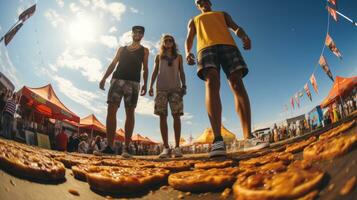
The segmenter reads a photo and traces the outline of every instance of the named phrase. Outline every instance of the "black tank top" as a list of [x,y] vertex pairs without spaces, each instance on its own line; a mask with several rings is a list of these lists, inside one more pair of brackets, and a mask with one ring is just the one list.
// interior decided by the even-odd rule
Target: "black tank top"
[[144,47],[142,46],[136,50],[132,51],[128,51],[127,46],[125,46],[122,51],[119,58],[119,63],[112,77],[114,79],[119,79],[140,82],[140,78],[143,60],[144,58]]

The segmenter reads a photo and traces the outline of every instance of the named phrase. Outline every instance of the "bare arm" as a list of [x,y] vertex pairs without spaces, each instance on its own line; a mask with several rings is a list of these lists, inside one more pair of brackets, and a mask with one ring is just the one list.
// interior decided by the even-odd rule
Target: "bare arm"
[[100,83],[100,89],[105,90],[104,88],[106,79],[112,74],[117,64],[118,64],[120,55],[122,51],[122,47],[120,47],[117,52],[113,60],[107,69]]
[[180,62],[179,67],[180,77],[182,85],[182,86],[186,86],[186,82],[184,70],[183,65],[183,59],[181,55],[179,57],[179,64]]
[[156,80],[158,74],[159,68],[159,56],[158,54],[155,58],[155,62],[153,72],[151,77],[150,88],[152,88]]
[[244,49],[250,49],[251,47],[251,42],[249,37],[246,33],[243,28],[237,25],[232,18],[228,13],[224,12],[225,20],[226,22],[228,27],[233,30],[234,33],[242,40],[244,45]]
[[156,80],[158,74],[159,68],[160,57],[158,54],[155,58],[155,62],[153,72],[151,78],[149,93],[150,96],[153,96],[154,94],[153,86]]
[[195,35],[196,35],[196,30],[193,19],[191,19],[188,24],[187,31],[188,31],[185,43],[185,47],[186,59],[188,64],[191,65],[195,64],[194,61],[194,56],[191,52]]
[[144,96],[146,94],[147,88],[148,72],[148,63],[149,51],[146,47],[144,50],[143,70],[143,79],[144,83],[141,90],[141,96]]

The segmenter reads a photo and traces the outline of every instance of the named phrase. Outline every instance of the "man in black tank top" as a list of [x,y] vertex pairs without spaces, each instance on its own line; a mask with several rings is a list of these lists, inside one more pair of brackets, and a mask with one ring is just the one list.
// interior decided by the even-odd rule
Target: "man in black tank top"
[[133,40],[131,45],[119,48],[115,57],[109,66],[99,85],[100,89],[104,90],[106,79],[115,71],[112,78],[107,100],[108,106],[106,123],[108,146],[101,152],[95,152],[99,154],[114,154],[113,147],[114,137],[116,130],[116,115],[122,99],[124,98],[124,102],[126,115],[125,126],[125,144],[121,155],[126,158],[131,157],[128,150],[134,128],[135,118],[134,114],[138,99],[140,86],[140,75],[142,70],[143,72],[144,85],[141,88],[140,96],[145,96],[147,89],[148,67],[148,60],[149,50],[141,45],[140,43],[144,35],[145,28],[141,26],[134,26],[132,29],[132,38]]

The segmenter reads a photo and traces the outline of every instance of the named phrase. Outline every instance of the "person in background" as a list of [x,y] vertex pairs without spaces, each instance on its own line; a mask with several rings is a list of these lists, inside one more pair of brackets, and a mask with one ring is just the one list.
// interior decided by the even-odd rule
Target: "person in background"
[[86,133],[84,133],[80,136],[81,140],[81,141],[78,146],[78,152],[80,153],[84,153],[85,155],[88,151],[89,147],[88,138],[88,134]]
[[13,137],[12,133],[13,127],[14,115],[16,111],[16,94],[14,93],[11,98],[7,99],[5,106],[2,113],[3,121],[3,135],[8,139],[13,139]]
[[89,147],[88,153],[90,153],[90,154],[94,152],[94,151],[98,151],[102,148],[100,146],[101,140],[102,140],[100,136],[96,136],[95,139],[90,142]]
[[80,142],[80,139],[77,133],[73,132],[72,133],[70,137],[69,137],[67,150],[69,151],[67,152],[76,152],[78,150],[78,146]]
[[56,140],[56,146],[58,151],[67,151],[68,137],[66,133],[65,134],[66,129],[64,126],[58,135],[57,133]]

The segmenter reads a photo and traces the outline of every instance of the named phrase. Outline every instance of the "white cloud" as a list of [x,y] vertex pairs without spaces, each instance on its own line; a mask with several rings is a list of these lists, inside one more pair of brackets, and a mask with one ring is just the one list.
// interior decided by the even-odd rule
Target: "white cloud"
[[83,6],[87,7],[90,3],[90,1],[88,0],[80,0],[80,2]]
[[108,47],[108,48],[112,48],[114,49],[118,48],[118,41],[116,37],[115,36],[107,35],[102,35],[101,37],[100,35],[99,42],[102,44]]
[[55,68],[66,68],[78,71],[91,82],[98,82],[101,80],[102,76],[102,65],[101,61],[96,58],[88,56],[84,50],[82,49],[77,49],[75,50],[71,49],[67,49],[59,56],[56,63]]
[[97,114],[102,114],[105,109],[101,109],[105,106],[102,103],[102,105],[96,101],[100,99],[98,95],[92,92],[86,91],[82,89],[75,87],[71,81],[57,75],[53,75],[52,77],[56,84],[59,89],[59,91],[75,102],[96,113]]
[[51,9],[50,9],[45,12],[45,18],[46,16],[47,20],[49,20],[52,25],[52,26],[57,27],[60,25],[66,24],[65,23],[65,21],[55,10]]
[[1,72],[10,79],[17,89],[23,85],[19,78],[18,72],[16,68],[12,62],[10,58],[6,49],[4,48],[2,48],[0,52],[0,60]]
[[56,0],[56,1],[59,6],[59,7],[63,8],[64,6],[64,0]]
[[26,9],[22,6],[17,9],[17,14],[19,15]]
[[116,33],[117,32],[117,28],[113,26],[109,29],[109,33]]
[[133,7],[130,7],[130,11],[133,13],[139,13],[139,10]]
[[123,4],[118,2],[108,3],[107,4],[105,0],[92,0],[92,7],[95,11],[95,9],[99,9],[111,15],[118,21],[120,21],[123,14],[126,10],[126,6]]
[[142,115],[155,116],[154,113],[154,105],[155,105],[154,101],[148,98],[140,96],[138,100],[138,103],[135,112]]
[[72,12],[77,12],[81,9],[74,3],[70,3],[69,7]]

